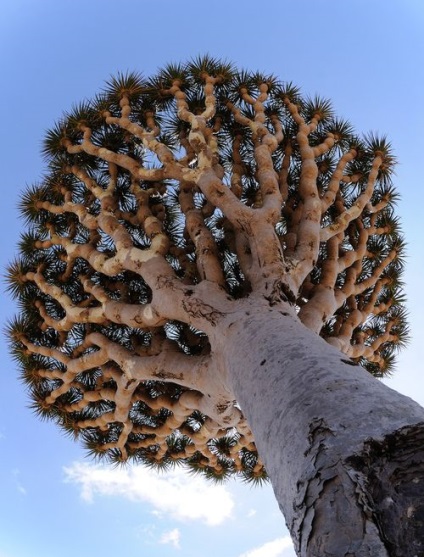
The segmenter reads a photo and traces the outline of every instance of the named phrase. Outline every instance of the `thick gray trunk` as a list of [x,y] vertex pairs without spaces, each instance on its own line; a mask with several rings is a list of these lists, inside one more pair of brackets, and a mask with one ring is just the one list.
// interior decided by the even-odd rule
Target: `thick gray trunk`
[[266,466],[278,501],[292,535],[298,555],[303,557],[382,556],[424,556],[424,409],[410,399],[394,391],[372,377],[360,367],[349,362],[346,357],[303,326],[293,314],[281,307],[256,306],[252,303],[251,307],[229,317],[225,334],[225,365],[228,371],[228,380],[255,436],[259,453]]

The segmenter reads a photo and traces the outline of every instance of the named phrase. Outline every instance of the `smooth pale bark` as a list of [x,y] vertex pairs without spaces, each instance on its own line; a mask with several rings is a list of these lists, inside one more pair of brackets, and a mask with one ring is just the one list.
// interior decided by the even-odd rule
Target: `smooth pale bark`
[[[242,309],[227,316],[221,357],[228,374],[227,379],[250,425],[261,457],[265,464],[279,504],[292,535],[298,555],[303,557],[380,556],[403,557],[424,555],[424,410],[417,403],[387,387],[302,325],[291,309],[278,304],[272,307],[250,300]],[[218,330],[213,343],[219,350]]]

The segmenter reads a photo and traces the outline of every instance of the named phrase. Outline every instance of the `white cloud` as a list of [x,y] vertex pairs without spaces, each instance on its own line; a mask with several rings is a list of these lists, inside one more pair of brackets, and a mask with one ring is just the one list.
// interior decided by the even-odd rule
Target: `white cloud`
[[82,500],[93,503],[95,496],[119,496],[135,501],[142,501],[150,504],[154,507],[153,512],[165,513],[178,520],[198,520],[212,526],[221,524],[231,516],[234,505],[231,493],[223,486],[209,484],[200,477],[191,476],[185,470],[177,469],[163,475],[142,467],[114,468],[92,465],[87,463],[75,462],[70,466],[64,468],[65,481],[80,486]]
[[249,510],[247,514],[247,517],[250,518],[254,517],[257,513],[256,509],[253,509],[253,508]]
[[164,544],[172,544],[175,548],[179,549],[180,547],[180,531],[176,528],[167,532],[164,532],[159,541],[159,543]]
[[293,547],[292,541],[289,536],[285,536],[266,543],[247,552],[243,553],[240,557],[296,557]]

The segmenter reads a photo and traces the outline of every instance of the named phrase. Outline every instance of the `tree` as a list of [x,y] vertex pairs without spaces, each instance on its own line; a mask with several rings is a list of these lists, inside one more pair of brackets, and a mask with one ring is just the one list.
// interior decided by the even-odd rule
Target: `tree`
[[130,72],[111,79],[101,94],[72,108],[47,134],[43,145],[48,169],[41,183],[26,189],[20,205],[28,227],[20,242],[20,257],[8,268],[9,288],[19,300],[21,316],[8,325],[12,348],[29,388],[35,411],[81,439],[92,454],[114,462],[133,461],[162,469],[180,462],[191,471],[218,480],[233,474],[258,483],[269,476],[299,556],[424,556],[424,409],[376,380],[392,370],[395,353],[408,339],[401,279],[404,246],[394,208],[397,196],[391,181],[395,160],[387,139],[373,135],[358,137],[347,122],[334,116],[330,102],[319,98],[302,98],[296,86],[257,72],[238,71],[229,64],[205,56],[182,65],[170,65],[149,79]]

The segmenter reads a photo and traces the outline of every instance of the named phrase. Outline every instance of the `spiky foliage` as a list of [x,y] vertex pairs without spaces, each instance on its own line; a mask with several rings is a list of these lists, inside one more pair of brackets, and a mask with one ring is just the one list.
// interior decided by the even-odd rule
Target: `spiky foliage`
[[[215,401],[215,407],[206,404],[201,389],[185,369],[206,369],[212,353],[208,338],[184,304],[202,284],[215,284],[234,303],[263,288],[272,304],[276,295],[295,305],[301,321],[378,377],[390,371],[396,350],[406,342],[407,334],[401,279],[404,248],[393,206],[397,198],[391,182],[394,160],[388,140],[371,135],[358,139],[349,123],[334,117],[331,103],[318,97],[303,99],[298,88],[258,72],[238,71],[230,64],[205,56],[180,65],[169,65],[148,80],[133,72],[111,78],[100,95],[73,108],[46,134],[43,153],[49,163],[44,181],[25,190],[20,206],[27,228],[20,242],[20,256],[8,269],[10,291],[19,301],[21,317],[9,325],[12,350],[30,390],[35,412],[58,422],[70,435],[81,438],[91,454],[119,462],[129,459],[162,469],[181,463],[218,481],[236,473],[248,481],[261,482],[266,476],[249,429],[235,401]],[[173,308],[172,300],[159,304],[167,288],[173,289],[180,309]],[[253,272],[256,256],[262,269],[268,268],[266,283]],[[271,258],[261,253],[264,246],[275,251]]]

